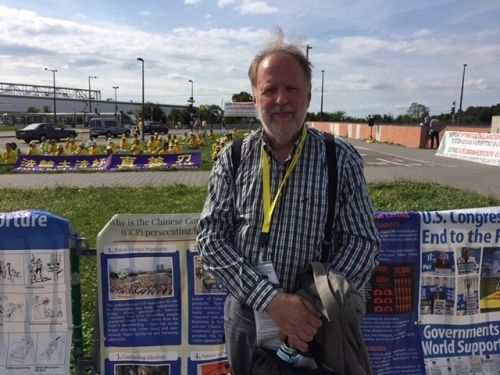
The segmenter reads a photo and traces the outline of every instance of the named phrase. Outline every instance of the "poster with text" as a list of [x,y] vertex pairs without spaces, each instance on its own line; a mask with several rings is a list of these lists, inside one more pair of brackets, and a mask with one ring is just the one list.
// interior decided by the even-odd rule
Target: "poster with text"
[[201,266],[195,243],[198,214],[174,214],[170,215],[115,215],[99,234],[97,244],[98,253],[99,315],[101,330],[101,368],[104,374],[205,374],[211,368],[223,369],[228,367],[223,340],[223,304],[226,293],[225,289]]
[[72,320],[70,274],[70,226],[68,221],[46,212],[38,211],[19,211],[7,213],[0,213],[0,374],[19,375],[30,375],[36,373],[55,375],[69,374],[71,345],[72,341]]

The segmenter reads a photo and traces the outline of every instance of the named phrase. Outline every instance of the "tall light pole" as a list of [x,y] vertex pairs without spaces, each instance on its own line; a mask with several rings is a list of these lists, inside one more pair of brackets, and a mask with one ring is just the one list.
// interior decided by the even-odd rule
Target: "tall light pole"
[[[144,98],[144,59],[139,57],[138,59],[137,57],[137,61],[140,61],[142,64],[142,120],[145,121],[145,117]],[[142,139],[144,142],[144,132],[142,132]]]
[[115,115],[116,115],[118,111],[117,102],[117,89],[119,89],[119,86],[113,86],[115,96],[114,100],[115,98]]
[[191,95],[188,101],[192,106],[194,102],[195,102],[193,92],[193,87],[194,83],[191,79],[187,81],[191,83]]
[[459,107],[459,122],[461,121],[462,117],[462,107],[463,97],[464,83],[465,71],[467,64],[463,64],[463,73],[462,80],[461,91]]
[[312,49],[312,46],[311,46],[307,44],[306,47],[306,58],[309,62],[309,56],[308,58],[309,54],[309,50]]
[[323,120],[323,103],[324,85],[324,70],[322,70],[322,76],[321,93],[321,97],[320,114],[320,120]]
[[90,125],[90,121],[92,114],[92,103],[91,86],[91,79],[97,79],[97,76],[88,76],[89,92],[89,127]]
[[54,123],[57,124],[56,109],[56,90],[55,77],[55,73],[59,70],[55,69],[52,69],[44,68],[44,70],[49,71],[51,71],[53,75],[53,109],[54,119]]

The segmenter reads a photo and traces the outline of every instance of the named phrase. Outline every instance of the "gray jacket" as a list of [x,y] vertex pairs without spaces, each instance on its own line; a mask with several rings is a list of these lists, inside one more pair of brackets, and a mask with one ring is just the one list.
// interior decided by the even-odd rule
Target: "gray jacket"
[[322,313],[323,324],[313,340],[322,348],[322,359],[324,364],[329,367],[336,373],[346,375],[372,375],[367,349],[362,336],[359,324],[365,314],[365,302],[362,295],[351,282],[342,275],[330,269],[330,265],[326,263],[313,262],[308,267],[305,274],[301,280],[301,287],[296,293],[310,299]]

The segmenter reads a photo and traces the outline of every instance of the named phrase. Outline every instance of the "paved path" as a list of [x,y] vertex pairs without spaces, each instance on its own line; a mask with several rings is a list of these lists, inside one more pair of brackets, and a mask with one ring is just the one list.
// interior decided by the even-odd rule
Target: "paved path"
[[[412,149],[392,145],[375,143],[369,144],[354,140],[349,140],[363,156],[365,163],[365,175],[368,182],[391,181],[404,179],[409,180],[435,182],[465,190],[491,196],[500,200],[500,168],[476,163],[436,156],[434,150]],[[6,174],[0,175],[0,188],[49,188],[58,186],[89,187],[124,186],[134,187],[151,186],[160,186],[180,184],[188,186],[206,186],[210,172],[202,171],[182,171],[178,172],[164,171],[150,171],[146,172],[112,172],[78,173],[24,174]]]

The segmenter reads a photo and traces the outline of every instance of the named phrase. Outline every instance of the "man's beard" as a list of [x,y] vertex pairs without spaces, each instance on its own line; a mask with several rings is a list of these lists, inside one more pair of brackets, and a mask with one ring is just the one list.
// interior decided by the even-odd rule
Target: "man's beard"
[[[271,146],[279,146],[290,145],[294,143],[300,133],[300,130],[304,124],[307,113],[307,106],[301,112],[293,111],[287,107],[284,108],[274,109],[269,113],[265,113],[259,108],[257,108],[258,116],[263,125],[263,130],[264,132],[271,142]],[[279,120],[273,119],[273,115],[277,115],[279,113],[290,113],[292,117],[283,120],[287,123],[279,123]]]

